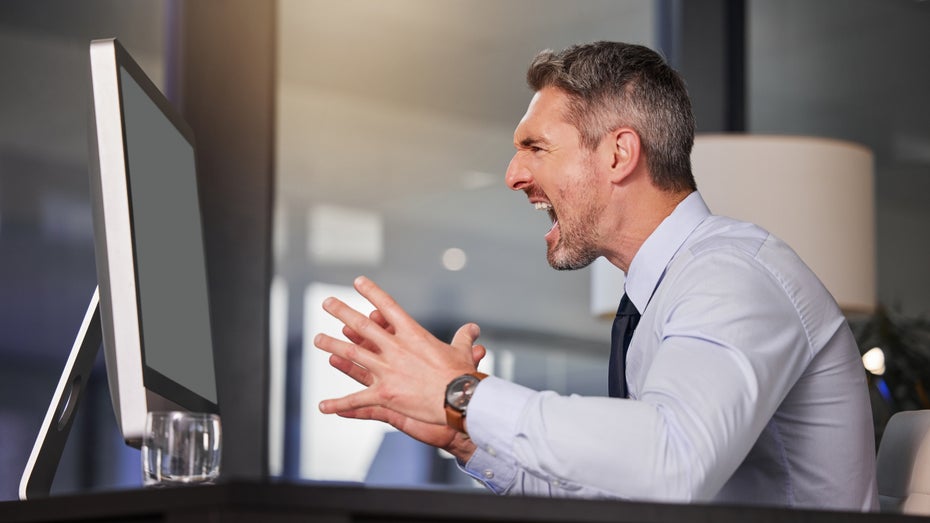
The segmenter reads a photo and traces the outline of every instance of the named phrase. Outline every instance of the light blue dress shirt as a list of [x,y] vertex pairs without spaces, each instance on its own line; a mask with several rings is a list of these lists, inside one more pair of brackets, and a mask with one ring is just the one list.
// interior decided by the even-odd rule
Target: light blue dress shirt
[[468,408],[467,428],[478,449],[463,468],[496,493],[558,496],[605,497],[676,502],[712,502],[810,507],[868,511],[877,509],[873,425],[864,371],[852,333],[830,293],[788,246],[757,226],[711,214],[697,191],[688,196],[643,244],[627,272],[626,291],[642,315],[628,352],[626,370],[631,399],[567,396],[537,391],[490,376],[479,384]]

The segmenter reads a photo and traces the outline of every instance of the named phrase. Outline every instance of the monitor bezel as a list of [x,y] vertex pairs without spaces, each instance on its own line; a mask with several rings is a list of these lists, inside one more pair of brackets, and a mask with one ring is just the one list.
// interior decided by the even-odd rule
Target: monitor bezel
[[127,72],[179,133],[192,146],[196,158],[193,131],[136,62],[116,39],[93,40],[90,45],[92,96],[90,160],[91,200],[93,209],[101,323],[109,386],[115,414],[124,439],[132,446],[140,447],[147,412],[157,410],[184,410],[219,413],[218,403],[205,398],[145,365],[145,351],[132,211],[131,188],[123,108],[121,67]]

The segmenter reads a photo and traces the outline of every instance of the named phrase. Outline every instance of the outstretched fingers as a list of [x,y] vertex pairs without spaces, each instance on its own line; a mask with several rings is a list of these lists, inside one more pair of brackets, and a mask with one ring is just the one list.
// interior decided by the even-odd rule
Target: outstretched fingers
[[463,346],[470,347],[474,345],[480,335],[480,327],[474,323],[467,323],[459,328],[456,332],[451,343],[454,346]]
[[468,323],[459,328],[455,334],[451,343],[454,348],[465,347],[470,347],[471,351],[472,361],[476,367],[487,354],[486,348],[481,344],[475,344],[480,334],[480,327],[474,323]]
[[480,344],[472,346],[472,358],[476,368],[486,355],[487,351],[486,347]]
[[320,402],[319,407],[320,411],[325,414],[336,414],[344,412],[356,411],[363,408],[377,406],[377,393],[370,388],[335,399],[328,399]]
[[[328,313],[343,323],[353,334],[348,337],[360,340],[364,339],[383,350],[391,335],[381,324],[350,307],[338,299],[331,297],[323,301],[323,309]],[[319,348],[326,350],[323,346]]]
[[393,327],[379,310],[374,309],[369,316],[372,320],[384,328],[388,333],[394,334],[395,330]]
[[[375,352],[380,352],[377,346],[369,340],[365,339],[348,326],[344,326],[342,330],[343,335],[348,339],[354,343],[361,346],[366,349]],[[370,319],[380,326],[391,335],[395,333],[394,329],[376,308],[369,316]]]
[[342,411],[337,413],[340,417],[367,420],[373,420],[387,422],[392,418],[392,412],[396,417],[396,413],[380,407],[365,407],[357,409]]
[[417,325],[416,323],[406,312],[390,295],[371,280],[364,276],[360,276],[354,280],[354,288],[374,306],[385,321],[396,328],[404,326]]
[[343,359],[366,368],[370,369],[378,365],[379,361],[377,355],[373,352],[360,347],[353,343],[334,338],[326,334],[321,333],[314,336],[314,345],[324,351],[337,356]]
[[337,355],[333,354],[329,359],[330,365],[362,385],[367,387],[373,384],[373,378],[370,372],[366,369],[348,360]]
[[358,334],[348,326],[343,326],[342,331],[343,335],[350,341],[360,346],[365,349],[376,353],[380,351],[376,345],[368,340],[365,339]]

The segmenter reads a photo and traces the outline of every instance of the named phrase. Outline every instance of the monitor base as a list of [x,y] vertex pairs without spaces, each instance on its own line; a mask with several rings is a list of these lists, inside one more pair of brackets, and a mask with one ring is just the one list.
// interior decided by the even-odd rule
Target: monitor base
[[82,397],[82,393],[89,381],[91,372],[102,342],[102,334],[99,309],[99,287],[94,292],[51,401],[20,482],[19,497],[23,500],[49,496],[51,487],[75,417],[75,413]]

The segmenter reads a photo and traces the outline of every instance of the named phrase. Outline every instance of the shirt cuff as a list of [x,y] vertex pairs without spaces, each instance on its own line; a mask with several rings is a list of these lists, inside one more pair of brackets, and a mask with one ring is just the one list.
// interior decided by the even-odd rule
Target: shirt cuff
[[490,375],[479,383],[469,403],[466,419],[466,426],[469,436],[477,446],[476,451],[463,468],[467,473],[484,484],[495,493],[502,493],[509,489],[518,471],[512,445],[518,430],[518,424],[527,403],[536,391]]

